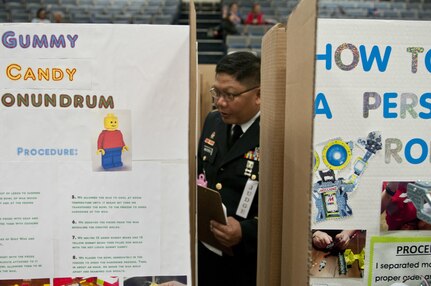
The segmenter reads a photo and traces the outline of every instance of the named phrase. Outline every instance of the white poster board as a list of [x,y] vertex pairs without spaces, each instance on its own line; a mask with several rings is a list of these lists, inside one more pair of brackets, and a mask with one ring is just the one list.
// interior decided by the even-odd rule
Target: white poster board
[[[337,246],[336,234],[344,230],[350,230],[349,252],[339,251],[332,245],[327,248],[316,250],[313,245],[311,279],[312,285],[398,285],[419,285],[420,280],[407,278],[431,273],[429,263],[431,252],[428,247],[427,255],[415,256],[414,263],[418,262],[421,267],[402,270],[380,271],[374,265],[409,262],[411,261],[400,256],[396,262],[393,255],[382,255],[397,242],[401,240],[414,248],[429,242],[430,231],[425,229],[414,211],[412,223],[403,222],[393,228],[393,221],[403,216],[400,210],[394,210],[388,215],[388,209],[382,208],[382,196],[385,192],[384,182],[396,182],[406,185],[420,181],[431,181],[431,129],[429,123],[431,116],[431,40],[426,36],[431,26],[429,22],[422,22],[363,20],[319,19],[316,52],[316,86],[314,140],[315,161],[313,173],[313,195],[311,223],[314,236],[317,231],[334,232],[333,241]],[[397,191],[393,198],[397,198],[399,209],[411,207],[413,198],[407,195],[407,186],[402,194]],[[375,276],[402,276],[397,280],[377,281]],[[341,271],[340,260],[339,253],[345,258],[345,271]],[[397,211],[398,218],[390,218]]]
[[[173,276],[173,280],[190,282],[190,263],[188,197],[188,136],[189,26],[125,25],[113,25],[1,24],[0,29],[0,101],[0,171],[0,280],[44,278],[43,284],[65,285],[90,283],[120,285],[131,277],[150,277],[152,282],[163,282],[163,276]],[[139,283],[143,285],[147,278],[142,278]]]

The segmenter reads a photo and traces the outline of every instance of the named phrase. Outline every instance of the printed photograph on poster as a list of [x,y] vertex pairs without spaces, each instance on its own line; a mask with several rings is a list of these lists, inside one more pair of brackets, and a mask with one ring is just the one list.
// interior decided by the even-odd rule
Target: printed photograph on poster
[[187,284],[187,276],[183,276],[179,275],[181,276],[153,276],[137,277],[133,277],[124,279],[124,286],[186,286]]
[[102,277],[98,276],[96,277],[70,277],[54,278],[53,281],[53,285],[56,286],[119,286],[119,278],[114,276],[106,277]]
[[115,110],[113,111],[106,111],[100,114],[96,125],[101,127],[101,131],[97,136],[92,146],[97,145],[96,149],[92,150],[93,158],[93,171],[130,171],[132,168],[131,129],[131,114],[130,110]]
[[366,230],[344,229],[312,229],[312,263],[309,276],[314,277],[328,278],[332,277],[343,278],[362,278],[364,269],[365,254]]
[[49,286],[50,284],[50,279],[48,278],[41,278],[39,279],[22,279],[4,280],[0,280],[0,286]]
[[312,194],[315,207],[315,222],[321,222],[330,219],[337,219],[351,216],[354,212],[348,202],[349,197],[348,193],[355,191],[358,186],[361,177],[364,173],[371,158],[382,149],[382,142],[380,132],[373,131],[363,138],[334,138],[315,145],[314,150],[314,159],[313,164],[314,176]]
[[431,181],[415,181],[386,181],[382,183],[381,196],[381,216],[380,225],[381,231],[406,230],[431,230]]

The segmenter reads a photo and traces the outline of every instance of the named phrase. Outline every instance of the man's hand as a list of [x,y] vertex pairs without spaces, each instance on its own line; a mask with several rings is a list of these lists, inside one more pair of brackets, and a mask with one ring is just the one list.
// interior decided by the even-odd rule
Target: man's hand
[[210,221],[210,227],[212,232],[217,240],[223,245],[227,247],[231,247],[237,245],[241,241],[242,237],[242,232],[240,223],[236,219],[232,217],[227,217],[227,225],[221,224],[213,220]]
[[350,234],[344,231],[335,236],[336,241],[336,245],[338,249],[343,250],[345,250],[347,247],[350,241]]
[[105,155],[105,150],[103,149],[98,149],[96,153],[97,155],[100,154]]
[[335,236],[337,249],[344,250],[349,246],[349,243],[352,237],[354,237],[356,230],[344,230]]
[[312,242],[315,247],[319,249],[324,249],[333,242],[333,241],[332,237],[325,232],[321,231],[316,231],[315,233],[314,231],[312,238]]

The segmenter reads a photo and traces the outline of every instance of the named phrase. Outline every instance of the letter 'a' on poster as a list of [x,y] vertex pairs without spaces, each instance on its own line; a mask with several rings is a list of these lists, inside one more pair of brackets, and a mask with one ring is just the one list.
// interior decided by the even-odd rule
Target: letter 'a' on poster
[[0,285],[40,286],[45,285],[67,286],[72,285],[92,286],[155,285],[173,281],[179,285],[191,285],[188,170],[189,56],[189,27],[169,25],[81,25],[65,24],[41,25],[0,23],[0,137],[0,173]]

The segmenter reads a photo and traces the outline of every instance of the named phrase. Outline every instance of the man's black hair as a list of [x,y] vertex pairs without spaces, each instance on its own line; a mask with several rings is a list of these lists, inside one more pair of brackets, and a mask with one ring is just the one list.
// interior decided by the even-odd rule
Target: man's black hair
[[250,52],[234,52],[223,57],[218,63],[216,67],[216,74],[225,73],[232,76],[239,82],[243,83],[247,83],[255,85],[260,85],[260,58],[256,56]]

